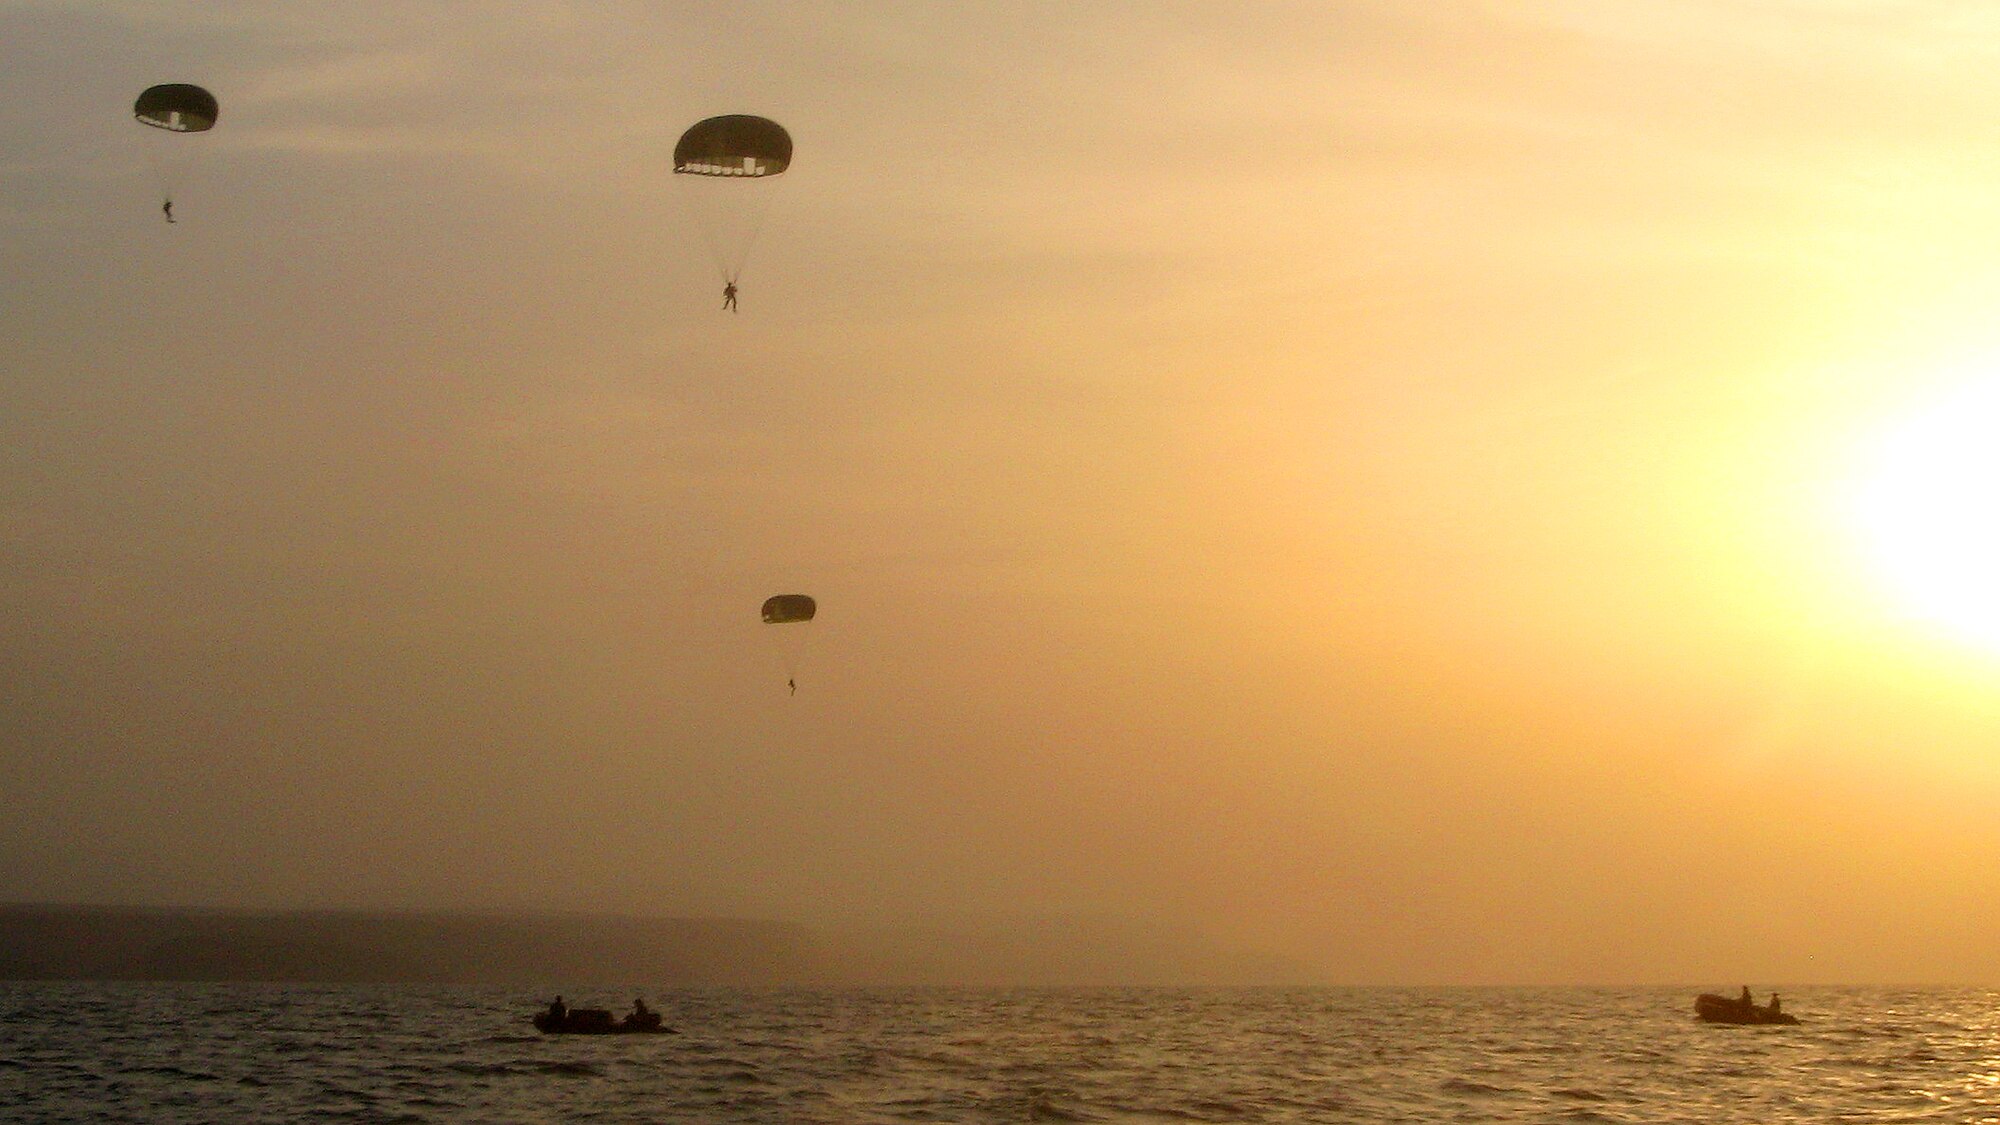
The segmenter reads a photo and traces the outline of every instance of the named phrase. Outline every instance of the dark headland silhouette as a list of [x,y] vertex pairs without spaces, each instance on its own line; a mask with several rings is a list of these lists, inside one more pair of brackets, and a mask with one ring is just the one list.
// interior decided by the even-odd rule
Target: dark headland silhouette
[[1161,935],[1153,928],[1064,919],[841,932],[777,921],[566,914],[321,911],[270,912],[58,905],[0,905],[0,980],[100,979],[104,980],[503,984],[550,988],[633,982],[650,985],[1045,984],[1311,984],[1318,976],[1282,959]]

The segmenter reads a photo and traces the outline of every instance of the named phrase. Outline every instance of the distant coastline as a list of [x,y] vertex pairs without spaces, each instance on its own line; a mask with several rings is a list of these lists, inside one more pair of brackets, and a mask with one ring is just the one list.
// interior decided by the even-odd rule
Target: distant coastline
[[262,911],[47,904],[0,905],[0,980],[266,981],[270,982],[500,984],[545,988],[631,983],[663,987],[710,985],[1013,984],[1309,984],[1311,974],[1284,960],[1159,935],[1136,928],[1056,920],[839,932],[788,922],[745,919],[513,913],[348,911]]

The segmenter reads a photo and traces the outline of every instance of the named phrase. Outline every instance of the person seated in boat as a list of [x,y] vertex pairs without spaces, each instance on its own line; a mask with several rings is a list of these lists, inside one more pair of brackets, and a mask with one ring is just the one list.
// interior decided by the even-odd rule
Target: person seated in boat
[[563,1023],[567,1016],[567,1008],[562,996],[558,994],[550,1004],[547,1012],[550,1022],[557,1024]]
[[646,1030],[658,1025],[660,1017],[649,1009],[642,998],[635,998],[632,1011],[624,1017],[624,1026],[633,1029]]
[[1768,1007],[1769,1014],[1776,1015],[1781,1013],[1781,1007],[1779,995],[1773,991]]
[[1754,1001],[1752,993],[1746,984],[1742,988],[1738,1002],[1745,1007],[1750,1007],[1754,1006]]

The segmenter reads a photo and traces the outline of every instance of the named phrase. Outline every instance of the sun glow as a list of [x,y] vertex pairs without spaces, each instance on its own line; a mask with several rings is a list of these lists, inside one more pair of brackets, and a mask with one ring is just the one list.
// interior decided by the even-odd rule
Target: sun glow
[[2000,377],[1991,376],[1961,388],[1892,423],[1876,444],[1855,497],[1854,515],[1865,545],[1888,586],[1914,614],[1994,651],[2000,651]]

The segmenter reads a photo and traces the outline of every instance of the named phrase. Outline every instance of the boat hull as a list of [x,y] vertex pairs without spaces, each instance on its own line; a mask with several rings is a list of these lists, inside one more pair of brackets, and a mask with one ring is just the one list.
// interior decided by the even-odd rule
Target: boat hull
[[596,1035],[673,1033],[674,1028],[664,1026],[658,1012],[648,1012],[642,1018],[628,1015],[621,1020],[614,1020],[608,1009],[571,1009],[560,1019],[550,1012],[539,1013],[532,1017],[533,1025],[544,1034],[579,1034]]
[[1780,1011],[1775,1012],[1766,1007],[1715,994],[1703,994],[1697,997],[1695,1007],[1698,1018],[1705,1022],[1738,1025],[1797,1025],[1799,1021],[1796,1016]]

